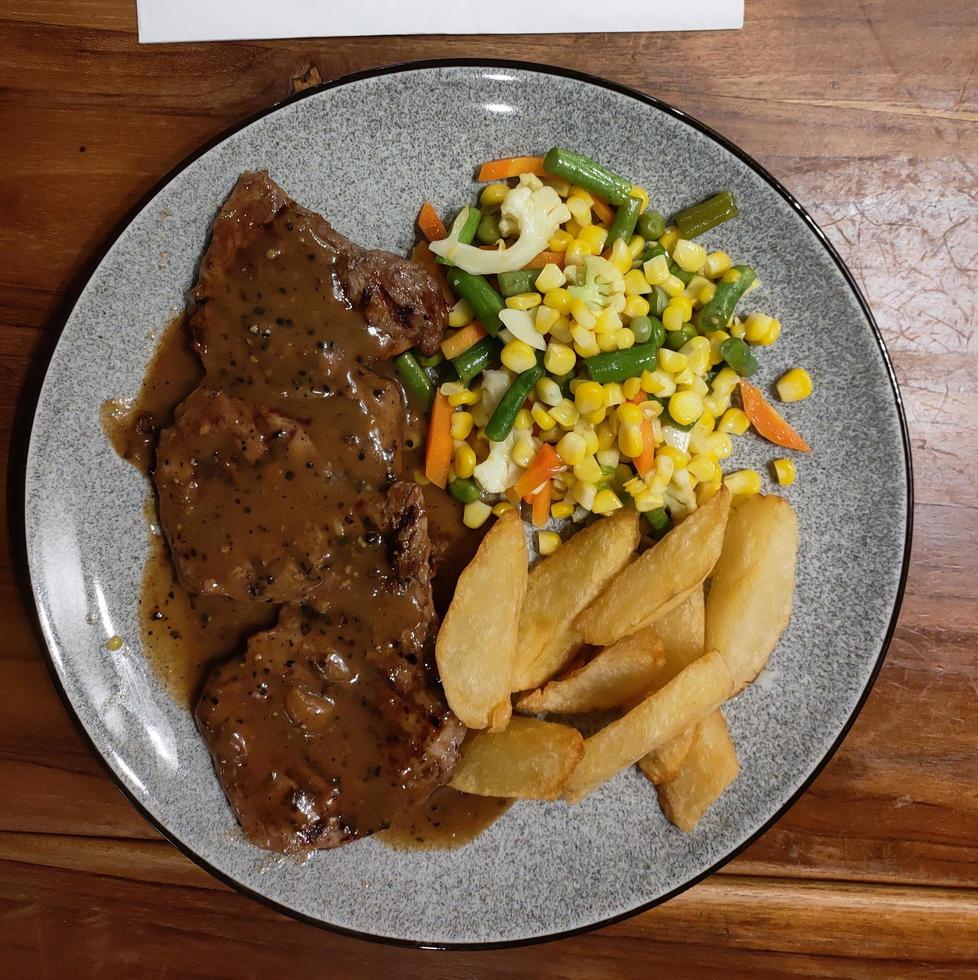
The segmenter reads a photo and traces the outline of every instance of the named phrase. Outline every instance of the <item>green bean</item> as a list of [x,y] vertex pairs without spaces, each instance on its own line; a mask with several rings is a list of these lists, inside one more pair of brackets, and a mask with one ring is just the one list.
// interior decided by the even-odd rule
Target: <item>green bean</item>
[[417,356],[417,360],[421,367],[426,368],[431,368],[436,367],[444,361],[444,356],[440,351],[436,351],[436,353],[428,357],[422,356]]
[[395,359],[396,367],[409,393],[414,396],[427,412],[430,407],[434,397],[435,389],[433,383],[419,363],[412,351],[405,351]]
[[512,430],[517,415],[525,401],[544,372],[543,364],[538,361],[537,365],[518,375],[508,390],[504,393],[484,431],[487,438],[495,442],[504,441]]
[[455,357],[453,363],[462,382],[466,384],[479,374],[485,369],[498,366],[500,358],[500,346],[499,341],[491,337],[485,337]]
[[731,192],[723,191],[705,201],[679,211],[673,220],[683,238],[691,239],[737,216],[739,212]]
[[470,274],[454,266],[449,266],[446,270],[446,278],[454,293],[460,298],[466,299],[471,306],[476,317],[490,335],[496,336],[502,325],[499,319],[499,312],[506,308],[503,299],[489,283],[484,276]]
[[644,370],[655,371],[657,362],[656,347],[651,343],[645,343],[626,350],[611,351],[586,358],[583,363],[591,379],[600,383],[621,382],[629,378],[641,375]]
[[567,395],[570,382],[574,380],[576,376],[576,370],[572,368],[571,370],[560,376],[552,376],[554,381],[565,395]]
[[633,234],[644,203],[642,198],[630,195],[626,202],[618,207],[606,240],[606,247],[612,246],[616,240],[621,239],[627,243]]
[[650,340],[657,349],[664,346],[666,333],[664,326],[658,317],[650,317],[652,324],[652,332]]
[[650,312],[660,319],[668,303],[670,298],[661,286],[655,286],[647,298],[650,305]]
[[720,353],[727,365],[742,376],[748,377],[754,374],[758,369],[758,363],[745,342],[738,338],[729,338],[720,345]]
[[482,212],[477,208],[468,206],[462,210],[467,212],[465,221],[458,235],[458,242],[465,244],[471,244],[476,235],[478,227],[482,218]]
[[[753,268],[746,265],[737,265],[727,272],[721,281],[716,284],[716,290],[713,297],[703,308],[699,314],[698,322],[702,330],[706,332],[724,329],[733,315],[736,304],[756,278]],[[731,282],[726,281],[726,277],[735,272],[738,274],[738,278]]]
[[638,218],[637,229],[640,235],[649,242],[656,240],[664,234],[666,226],[663,215],[659,212],[653,209],[648,209]]
[[647,316],[636,316],[632,318],[629,326],[635,338],[636,343],[646,343],[651,339],[653,331],[653,327],[651,318]]
[[533,270],[520,270],[498,273],[497,278],[500,291],[503,297],[508,297],[528,292],[535,290],[535,282],[540,274],[540,269]]
[[481,491],[475,480],[471,478],[457,478],[449,483],[448,490],[452,497],[464,504],[471,503],[481,498]]
[[616,207],[625,204],[630,196],[632,184],[626,179],[585,156],[563,148],[553,147],[546,155],[544,169],[549,173],[559,176],[604,198]]
[[697,335],[696,329],[691,323],[687,323],[677,330],[669,331],[665,336],[664,344],[667,348],[677,351],[690,340]]
[[668,265],[670,273],[681,281],[687,286],[693,277],[694,273],[688,272],[684,270],[671,258],[669,258]]
[[498,222],[495,216],[491,214],[483,214],[479,222],[476,233],[476,237],[480,243],[488,245],[496,243],[502,237]]
[[645,517],[651,527],[651,534],[653,538],[657,540],[664,536],[672,528],[672,520],[666,508],[662,507],[649,511],[645,512]]

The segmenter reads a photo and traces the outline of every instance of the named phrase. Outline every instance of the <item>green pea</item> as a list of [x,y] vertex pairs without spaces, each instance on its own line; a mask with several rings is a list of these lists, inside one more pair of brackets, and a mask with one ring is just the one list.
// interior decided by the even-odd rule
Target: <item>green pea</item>
[[637,343],[643,343],[649,341],[652,335],[652,320],[647,316],[636,316],[631,321],[629,325]]
[[665,221],[663,215],[657,211],[650,209],[644,212],[638,219],[637,228],[640,235],[647,241],[655,240],[661,237],[665,230]]
[[464,504],[472,503],[480,499],[481,493],[478,485],[474,479],[470,478],[458,478],[449,483],[448,490],[452,497]]
[[676,351],[680,350],[683,345],[698,334],[695,328],[692,324],[686,323],[678,330],[669,331],[666,335],[665,342],[665,346]]

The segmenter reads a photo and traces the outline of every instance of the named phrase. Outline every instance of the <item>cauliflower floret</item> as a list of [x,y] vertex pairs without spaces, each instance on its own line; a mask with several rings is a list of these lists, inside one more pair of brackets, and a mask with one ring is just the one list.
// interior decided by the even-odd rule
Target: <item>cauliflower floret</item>
[[482,372],[481,392],[480,399],[471,409],[475,425],[481,427],[487,424],[503,396],[512,383],[514,375],[504,369],[487,369]]
[[567,271],[569,284],[567,288],[572,296],[583,301],[591,310],[598,312],[609,308],[620,313],[626,304],[624,276],[609,260],[596,256],[586,256],[583,266],[572,266]]
[[512,450],[518,438],[527,434],[524,430],[518,430],[514,428],[504,440],[499,442],[490,442],[490,449],[488,457],[474,468],[473,475],[484,491],[491,493],[502,493],[517,482],[522,470],[512,459]]
[[571,218],[570,211],[553,188],[544,185],[535,190],[525,184],[511,189],[503,200],[501,207],[501,226],[518,227],[520,234],[516,242],[508,248],[493,251],[458,242],[458,238],[469,209],[463,209],[453,225],[448,237],[430,244],[430,250],[470,274],[488,275],[521,269],[547,247],[549,241],[561,224]]

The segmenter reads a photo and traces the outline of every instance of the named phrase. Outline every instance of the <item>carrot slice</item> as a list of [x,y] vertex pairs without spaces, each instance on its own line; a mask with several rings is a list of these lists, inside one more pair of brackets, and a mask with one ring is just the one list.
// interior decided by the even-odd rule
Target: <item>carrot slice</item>
[[526,269],[541,269],[546,265],[552,263],[557,265],[563,269],[565,262],[565,254],[561,252],[551,251],[542,251],[523,267]]
[[548,479],[536,494],[533,495],[532,502],[532,522],[535,526],[540,527],[546,524],[549,517],[552,492],[552,482]]
[[450,360],[458,356],[487,335],[485,328],[477,321],[473,320],[467,325],[461,328],[451,336],[446,338],[441,344],[441,350],[446,359]]
[[514,487],[516,493],[526,501],[530,502],[531,496],[538,487],[564,468],[553,446],[549,444],[544,444],[534,457],[530,464],[518,480]]
[[452,409],[447,398],[440,392],[436,392],[429,421],[425,460],[425,476],[434,484],[442,489],[446,487],[452,455],[453,443],[450,432]]
[[779,413],[769,404],[760,390],[745,380],[741,380],[739,384],[741,400],[746,413],[756,431],[764,438],[781,447],[808,452],[812,449],[801,435],[781,417]]
[[601,198],[592,195],[594,203],[593,202],[592,209],[601,222],[609,225],[613,222],[615,215],[614,210]]
[[643,441],[643,449],[641,454],[633,459],[633,464],[637,473],[644,478],[653,467],[655,458],[654,441],[652,425],[649,419],[643,418],[641,429]]
[[445,277],[442,266],[437,263],[434,255],[428,247],[427,242],[418,242],[414,247],[411,254],[411,259],[421,265],[432,277],[438,285],[446,302],[451,305],[455,303],[455,297]]
[[516,493],[514,487],[510,487],[504,491],[504,495],[509,502],[516,508],[517,512],[519,511],[521,500],[520,496]]
[[537,156],[518,156],[514,157],[499,159],[483,163],[479,171],[478,180],[483,182],[507,179],[526,173],[534,174],[538,176],[546,176],[547,172],[544,168],[544,158]]
[[433,205],[425,200],[420,210],[417,221],[419,229],[429,242],[440,240],[448,236],[445,226]]

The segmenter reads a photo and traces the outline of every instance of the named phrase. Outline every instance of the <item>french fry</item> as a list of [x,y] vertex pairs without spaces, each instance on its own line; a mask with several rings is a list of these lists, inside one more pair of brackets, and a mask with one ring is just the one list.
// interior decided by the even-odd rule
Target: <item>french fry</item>
[[648,629],[663,642],[665,662],[656,680],[660,687],[671,680],[687,665],[702,655],[705,649],[705,606],[702,586],[693,590],[686,600],[653,623]]
[[455,789],[465,793],[498,797],[551,800],[559,796],[562,788],[584,754],[584,740],[578,731],[570,726],[517,716],[512,718],[505,731],[496,734],[482,733],[475,736],[464,748],[450,784]]
[[671,740],[640,759],[637,765],[654,785],[663,785],[674,779],[682,767],[693,740],[695,728],[688,728]]
[[681,830],[688,832],[692,830],[706,811],[740,772],[739,762],[722,712],[717,709],[697,725],[690,748],[682,767],[674,779],[658,787],[659,800],[666,817]]
[[483,540],[475,556],[459,577],[453,598],[438,634],[436,645],[436,659],[446,698],[452,710],[468,728],[499,731],[506,726],[511,712],[510,685],[516,649],[519,615],[526,589],[528,560],[522,522],[514,510],[499,518]]
[[766,664],[791,616],[798,538],[796,516],[789,502],[775,495],[749,497],[733,511],[729,520],[722,550],[716,565],[706,606],[705,643],[708,648],[719,650],[730,668],[738,691],[755,678]]
[[733,692],[733,680],[724,660],[717,652],[711,651],[689,665],[664,687],[651,695],[630,711],[586,740],[584,757],[565,787],[564,796],[570,802],[578,802],[621,770],[668,742],[718,708]]
[[574,535],[552,555],[538,562],[531,572],[519,626],[519,634],[512,690],[519,691],[536,688],[550,679],[569,662],[582,644],[582,638],[573,625],[574,619],[633,557],[640,535],[638,513],[624,508]]
[[653,547],[623,569],[597,598],[577,617],[576,626],[587,643],[605,646],[654,622],[679,605],[700,586],[712,569],[720,554],[730,506],[730,491],[724,485],[705,505],[697,509]]
[[629,700],[648,691],[665,660],[662,641],[648,630],[643,630],[601,651],[583,667],[549,683],[543,688],[524,695],[516,704],[517,710],[528,714],[543,713],[568,714],[602,710],[617,707]]

